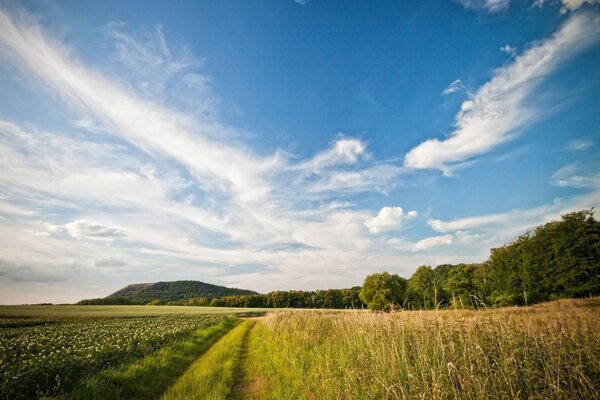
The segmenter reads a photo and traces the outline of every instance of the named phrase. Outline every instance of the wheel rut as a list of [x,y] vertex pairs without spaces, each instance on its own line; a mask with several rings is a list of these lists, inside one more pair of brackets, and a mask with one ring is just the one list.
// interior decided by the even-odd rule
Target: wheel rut
[[244,334],[237,359],[236,358],[234,369],[235,372],[230,392],[226,399],[243,399],[253,392],[256,385],[251,381],[248,380],[247,367],[247,363],[249,348],[249,340],[250,334],[256,323],[256,321],[249,321],[248,326]]

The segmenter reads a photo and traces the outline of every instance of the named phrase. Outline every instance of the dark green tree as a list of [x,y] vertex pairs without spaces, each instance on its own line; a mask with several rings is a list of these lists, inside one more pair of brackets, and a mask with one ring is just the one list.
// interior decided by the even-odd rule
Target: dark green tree
[[434,277],[433,269],[429,266],[422,266],[417,269],[408,282],[407,296],[411,304],[411,307],[418,308],[426,308],[424,309],[434,308],[438,302],[437,297],[437,289]]

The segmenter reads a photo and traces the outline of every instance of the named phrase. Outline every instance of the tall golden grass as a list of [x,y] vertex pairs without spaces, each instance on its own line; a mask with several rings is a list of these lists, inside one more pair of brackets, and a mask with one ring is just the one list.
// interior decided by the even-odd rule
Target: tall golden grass
[[412,311],[389,314],[363,313],[283,312],[271,314],[258,324],[251,338],[247,369],[251,381],[260,383],[260,390],[245,396],[263,399],[560,399],[600,399],[600,298],[582,300],[562,300],[530,307],[481,310]]

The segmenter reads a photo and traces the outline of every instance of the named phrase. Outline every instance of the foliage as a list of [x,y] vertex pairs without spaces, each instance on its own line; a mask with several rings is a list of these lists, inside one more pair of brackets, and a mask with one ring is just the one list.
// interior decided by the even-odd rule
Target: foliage
[[391,275],[387,272],[371,274],[365,278],[360,295],[361,300],[368,305],[369,309],[383,311],[389,311],[402,305],[406,297],[407,281],[398,275]]
[[570,297],[580,297],[600,294],[600,222],[593,217],[593,210],[584,210],[563,215],[561,221],[554,221],[538,227],[517,238],[514,242],[493,250],[489,260],[485,265],[485,281],[481,286],[488,296],[490,302],[499,305],[533,303],[553,298]]
[[[595,219],[592,210],[584,210],[563,215],[560,221],[554,221],[533,229],[506,245],[492,250],[489,260],[482,264],[443,264],[433,269],[427,266],[420,267],[410,279],[407,297],[408,308],[430,308],[447,305],[455,307],[503,306],[532,304],[556,298],[595,296],[600,295],[600,222]],[[435,301],[430,301],[433,295]]]
[[433,270],[430,266],[422,266],[417,269],[408,282],[407,296],[413,307],[420,308],[434,308],[438,303],[437,289]]
[[85,299],[78,302],[77,305],[132,305],[137,304],[129,298],[123,297],[108,297],[106,298],[101,298]]
[[256,294],[256,292],[249,290],[230,288],[206,283],[198,281],[175,281],[171,282],[162,282],[138,284],[129,285],[108,296],[107,299],[123,297],[137,304],[144,304],[156,299],[162,303],[170,301],[178,301],[198,297],[211,298],[235,295],[247,295]]
[[306,308],[329,309],[360,309],[366,305],[359,299],[360,287],[354,287],[347,289],[334,289],[311,291],[276,291],[265,294],[246,295],[236,296],[228,296],[209,300],[201,298],[194,298],[177,304],[195,306],[231,307],[268,308]]

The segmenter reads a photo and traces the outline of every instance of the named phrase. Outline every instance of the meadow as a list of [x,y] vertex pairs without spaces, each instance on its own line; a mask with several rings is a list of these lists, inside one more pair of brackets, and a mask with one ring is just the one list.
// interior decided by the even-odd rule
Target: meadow
[[531,306],[473,310],[457,309],[385,313],[296,310],[276,310],[258,318],[239,318],[231,311],[208,314],[200,307],[91,306],[87,307],[53,306],[19,307],[2,307],[5,317],[0,320],[0,399],[26,398],[91,399],[422,399],[600,399],[600,298],[578,300],[561,300]]

